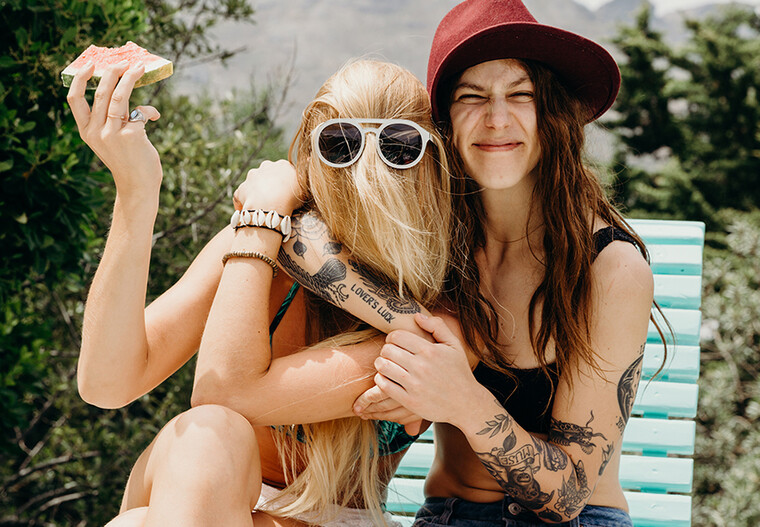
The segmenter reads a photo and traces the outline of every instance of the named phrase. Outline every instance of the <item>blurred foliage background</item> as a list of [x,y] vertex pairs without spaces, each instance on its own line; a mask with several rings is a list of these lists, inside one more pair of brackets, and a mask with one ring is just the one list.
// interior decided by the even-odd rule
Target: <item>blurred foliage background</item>
[[[0,285],[0,526],[101,526],[116,514],[128,472],[138,455],[166,421],[189,406],[192,363],[150,394],[121,410],[101,410],[84,404],[76,393],[75,370],[84,301],[107,232],[114,192],[108,173],[79,138],[58,77],[63,67],[89,44],[119,45],[131,39],[180,66],[198,61],[225,60],[234,52],[217,46],[207,31],[222,20],[253,22],[254,12],[246,0],[0,0],[0,243],[3,248]],[[605,169],[612,194],[628,216],[701,220],[708,225],[704,275],[704,327],[695,480],[694,525],[754,526],[760,524],[760,428],[760,184],[760,102],[760,18],[752,9],[729,8],[710,18],[687,22],[689,43],[673,50],[651,26],[651,13],[645,8],[631,26],[620,28],[615,44],[622,53],[623,88],[606,127],[617,138],[614,159]],[[285,78],[279,86],[243,87],[227,100],[173,95],[170,81],[139,89],[132,104],[149,102],[161,109],[162,119],[151,127],[150,136],[161,155],[165,172],[152,261],[149,297],[153,298],[174,282],[209,238],[226,222],[232,192],[250,167],[286,155],[286,143],[275,119],[288,84]]]

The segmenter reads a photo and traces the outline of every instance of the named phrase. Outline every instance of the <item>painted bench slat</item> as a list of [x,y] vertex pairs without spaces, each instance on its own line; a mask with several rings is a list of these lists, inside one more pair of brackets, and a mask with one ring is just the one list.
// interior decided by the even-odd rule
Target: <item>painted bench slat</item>
[[636,527],[689,527],[691,523],[691,497],[682,495],[642,493],[638,492],[624,492],[630,510],[630,514]]
[[648,456],[622,455],[621,459],[619,479],[622,487],[626,490],[687,493],[691,492],[693,477],[693,459],[687,458],[652,457]]
[[648,417],[667,417],[694,418],[696,413],[698,394],[698,388],[697,384],[674,383],[644,380],[640,382],[634,403],[632,414]]
[[699,309],[701,302],[701,275],[676,275],[654,274],[654,285],[655,297],[660,306],[666,308],[693,309]]
[[705,231],[705,227],[702,222],[665,220],[628,219],[628,223],[644,241],[647,245],[660,244],[685,245],[694,245],[703,246]]
[[[666,340],[672,344],[674,335],[676,344],[685,345],[698,346],[701,326],[701,311],[694,309],[681,309],[663,308],[663,312],[667,318],[673,330],[673,336],[669,332],[666,326],[662,325]],[[647,342],[661,343],[661,338],[654,325],[650,320],[647,336]],[[660,314],[655,312],[655,316],[659,322],[661,319]]]
[[701,246],[691,245],[658,245],[647,245],[650,256],[652,272],[656,274],[677,275],[700,275],[702,270],[702,256],[703,250]]
[[[700,348],[696,346],[679,346],[669,345],[667,352],[668,356],[665,365],[656,379],[671,382],[677,382],[696,383],[700,370]],[[656,373],[662,363],[664,352],[664,346],[660,343],[649,342],[646,344],[642,370],[642,378],[649,379]]]
[[624,432],[622,448],[623,452],[636,452],[657,453],[663,455],[671,454],[682,455],[693,455],[695,446],[695,431],[696,427],[694,421],[642,418],[632,417],[629,421]]

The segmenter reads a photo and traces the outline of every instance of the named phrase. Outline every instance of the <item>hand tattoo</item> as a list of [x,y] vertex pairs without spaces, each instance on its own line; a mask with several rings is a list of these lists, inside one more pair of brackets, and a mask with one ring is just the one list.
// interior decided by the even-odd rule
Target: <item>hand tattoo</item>
[[594,419],[593,411],[591,411],[591,417],[584,427],[571,423],[564,422],[551,418],[549,434],[549,441],[565,446],[569,446],[574,443],[579,445],[585,454],[590,454],[597,445],[591,441],[596,437],[600,437],[606,440],[607,438],[601,433],[594,433],[589,425]]

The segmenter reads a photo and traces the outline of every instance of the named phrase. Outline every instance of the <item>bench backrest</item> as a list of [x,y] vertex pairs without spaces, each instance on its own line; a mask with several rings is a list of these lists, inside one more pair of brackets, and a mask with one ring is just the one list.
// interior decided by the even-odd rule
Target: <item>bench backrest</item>
[[[705,228],[703,223],[665,220],[629,220],[630,224],[644,240],[650,254],[655,281],[655,296],[673,330],[675,341],[666,333],[668,341],[668,358],[662,372],[652,381],[653,375],[661,365],[664,347],[654,325],[650,324],[644,356],[642,377],[630,420],[624,433],[620,477],[635,527],[652,527],[656,526],[687,527],[691,526],[691,499],[696,415],[700,358],[701,292],[702,260]],[[387,507],[403,525],[411,525],[413,515],[424,501],[423,484],[434,455],[433,433],[431,428],[414,443],[404,457],[389,489]]]

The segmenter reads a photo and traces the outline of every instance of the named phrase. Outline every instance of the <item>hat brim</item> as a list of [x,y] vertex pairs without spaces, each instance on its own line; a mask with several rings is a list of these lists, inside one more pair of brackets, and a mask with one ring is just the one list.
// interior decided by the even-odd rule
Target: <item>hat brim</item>
[[436,71],[430,73],[433,82],[430,88],[434,118],[439,121],[447,115],[449,93],[439,89],[454,81],[455,77],[471,66],[493,60],[510,58],[536,61],[544,64],[554,72],[565,86],[589,108],[589,122],[598,118],[613,104],[620,86],[620,73],[615,61],[604,48],[592,41],[581,36],[555,27],[529,22],[513,22],[485,28],[461,43],[440,63]]

